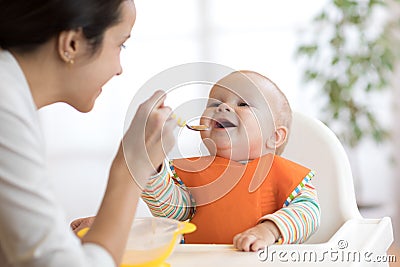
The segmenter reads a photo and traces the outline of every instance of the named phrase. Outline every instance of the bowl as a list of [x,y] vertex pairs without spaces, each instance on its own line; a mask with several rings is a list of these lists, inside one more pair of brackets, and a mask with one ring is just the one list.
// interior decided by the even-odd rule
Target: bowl
[[[179,244],[182,236],[182,234],[193,232],[196,228],[194,224],[187,222],[181,222],[173,219],[157,217],[134,218],[128,238],[123,258],[120,267],[145,267],[149,266],[160,267],[164,267],[171,266],[164,262],[172,253],[177,244]],[[87,228],[80,231],[77,235],[82,236],[89,230]]]

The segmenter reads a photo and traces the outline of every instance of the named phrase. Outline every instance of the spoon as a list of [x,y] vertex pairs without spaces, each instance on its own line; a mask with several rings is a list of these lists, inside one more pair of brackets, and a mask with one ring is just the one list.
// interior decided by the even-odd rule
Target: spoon
[[187,124],[185,124],[186,127],[191,130],[198,131],[205,131],[209,130],[209,127],[205,125],[193,125],[191,126]]
[[183,122],[181,118],[177,118],[176,114],[173,114],[170,116],[174,119],[176,119],[178,126],[182,127],[186,127],[185,126],[189,129],[195,131],[205,131],[209,130],[209,127],[205,125],[188,125],[185,120]]

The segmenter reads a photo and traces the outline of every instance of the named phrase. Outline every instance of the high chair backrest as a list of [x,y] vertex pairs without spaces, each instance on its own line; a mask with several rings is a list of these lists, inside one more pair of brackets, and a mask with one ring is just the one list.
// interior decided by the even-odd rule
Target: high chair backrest
[[288,142],[284,152],[282,156],[293,161],[297,162],[314,170],[317,173],[312,182],[316,187],[321,208],[321,225],[317,233],[310,238],[306,243],[319,243],[326,242],[339,228],[346,220],[354,218],[361,218],[356,204],[352,174],[348,158],[343,147],[337,137],[328,127],[318,120],[294,111],[292,125]]

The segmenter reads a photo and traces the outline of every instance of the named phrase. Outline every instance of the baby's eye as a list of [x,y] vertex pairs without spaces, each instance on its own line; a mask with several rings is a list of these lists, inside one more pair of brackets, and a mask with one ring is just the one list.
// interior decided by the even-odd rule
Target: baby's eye
[[245,102],[240,102],[238,105],[238,106],[243,107],[250,106]]
[[209,107],[217,107],[221,104],[218,102],[211,102],[213,103],[209,103],[208,106]]

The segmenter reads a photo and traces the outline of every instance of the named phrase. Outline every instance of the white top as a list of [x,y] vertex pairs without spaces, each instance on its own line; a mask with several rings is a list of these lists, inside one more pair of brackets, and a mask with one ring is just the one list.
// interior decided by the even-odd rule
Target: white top
[[79,240],[70,229],[61,206],[57,202],[52,191],[49,178],[45,174],[46,163],[44,142],[37,112],[28,84],[20,67],[15,59],[9,52],[0,50],[0,267],[16,266],[43,267],[49,266],[66,267],[90,266],[103,267],[115,266],[111,255],[103,248],[94,244],[81,244]]

